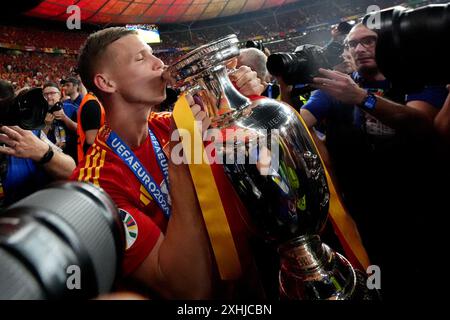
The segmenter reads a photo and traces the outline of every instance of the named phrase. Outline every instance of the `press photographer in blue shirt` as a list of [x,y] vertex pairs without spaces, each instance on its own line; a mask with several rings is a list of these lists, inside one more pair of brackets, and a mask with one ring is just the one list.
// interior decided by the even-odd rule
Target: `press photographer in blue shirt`
[[[52,143],[46,137],[39,129],[33,130],[28,129],[39,127],[47,111],[48,106],[42,95],[42,90],[37,88],[23,91],[15,97],[10,84],[4,81],[0,81],[0,192],[0,207],[13,203],[45,186],[49,181],[68,178],[75,167],[75,162],[70,156],[66,155]],[[20,99],[29,93],[27,98]],[[23,130],[20,126],[28,128]]]
[[[424,213],[434,214],[440,211],[438,189],[430,187],[436,184],[436,176],[429,173],[430,168],[439,173],[441,166],[433,151],[435,133],[433,122],[444,102],[447,94],[445,87],[425,87],[422,91],[409,94],[391,84],[378,69],[375,57],[377,34],[361,24],[354,26],[346,39],[346,45],[356,64],[357,71],[350,75],[335,71],[320,69],[320,75],[314,78],[312,86],[319,90],[315,91],[300,112],[309,129],[318,123],[325,123],[326,133],[326,145],[331,161],[332,173],[346,205],[357,223],[372,262],[380,266],[384,277],[384,287],[389,295],[409,287],[409,276],[417,276],[422,268],[413,262],[413,255],[422,248],[425,242],[421,243],[416,236],[432,216],[425,218]],[[398,236],[401,229],[402,237]]]

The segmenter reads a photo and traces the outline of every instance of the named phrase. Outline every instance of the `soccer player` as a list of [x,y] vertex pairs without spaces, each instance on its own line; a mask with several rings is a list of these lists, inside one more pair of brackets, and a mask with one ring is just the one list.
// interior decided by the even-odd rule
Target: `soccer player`
[[[213,293],[214,265],[207,235],[193,185],[187,165],[174,165],[169,156],[169,137],[175,126],[170,113],[153,113],[151,107],[161,103],[165,98],[166,81],[162,78],[164,63],[153,55],[152,49],[134,31],[119,27],[102,30],[91,35],[81,49],[78,65],[78,70],[84,85],[98,97],[105,109],[105,124],[100,130],[94,143],[72,176],[75,180],[91,182],[103,188],[114,200],[119,208],[126,228],[127,246],[123,266],[124,275],[145,285],[163,298],[211,298]],[[235,83],[242,93],[259,95],[263,88],[255,73],[243,67],[234,74]],[[203,128],[209,127],[209,118],[190,97],[191,108],[196,119],[203,121]]]

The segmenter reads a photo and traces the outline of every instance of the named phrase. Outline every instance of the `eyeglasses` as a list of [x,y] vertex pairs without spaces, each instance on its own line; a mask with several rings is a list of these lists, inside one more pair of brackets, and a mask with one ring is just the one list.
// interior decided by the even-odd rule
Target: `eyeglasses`
[[45,97],[52,96],[57,94],[60,92],[54,91],[52,92],[44,92],[43,95]]
[[375,46],[377,39],[377,37],[375,36],[368,36],[358,40],[351,40],[346,42],[345,46],[350,49],[351,49],[355,50],[359,43],[360,44],[365,48],[367,49]]

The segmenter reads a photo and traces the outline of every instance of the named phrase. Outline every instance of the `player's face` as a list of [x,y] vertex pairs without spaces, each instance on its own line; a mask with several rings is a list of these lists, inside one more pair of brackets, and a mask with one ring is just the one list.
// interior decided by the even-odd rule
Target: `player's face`
[[162,77],[162,73],[165,65],[161,60],[154,56],[151,47],[147,44],[137,35],[128,35],[114,42],[111,46],[110,51],[113,55],[114,63],[114,68],[112,71],[112,79],[116,84],[117,93],[120,93],[125,100],[134,103],[141,103],[151,105],[159,104],[166,99],[166,82]]

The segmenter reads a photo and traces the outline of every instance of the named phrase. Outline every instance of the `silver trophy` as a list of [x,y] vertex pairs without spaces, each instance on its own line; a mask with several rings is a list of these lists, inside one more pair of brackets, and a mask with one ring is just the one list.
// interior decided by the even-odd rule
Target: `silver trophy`
[[355,298],[361,282],[348,260],[322,243],[318,235],[326,222],[330,196],[325,173],[317,151],[306,128],[300,120],[297,112],[290,106],[272,99],[264,98],[252,101],[238,92],[229,79],[226,64],[229,60],[239,55],[238,38],[234,35],[230,35],[200,47],[183,56],[167,70],[176,86],[200,96],[205,104],[214,128],[218,128],[223,132],[232,132],[239,131],[245,133],[246,138],[226,137],[215,144],[218,158],[223,160],[224,169],[232,184],[249,214],[252,225],[258,230],[264,240],[269,241],[277,247],[280,258],[279,287],[281,298],[315,300],[329,299],[334,300]]

